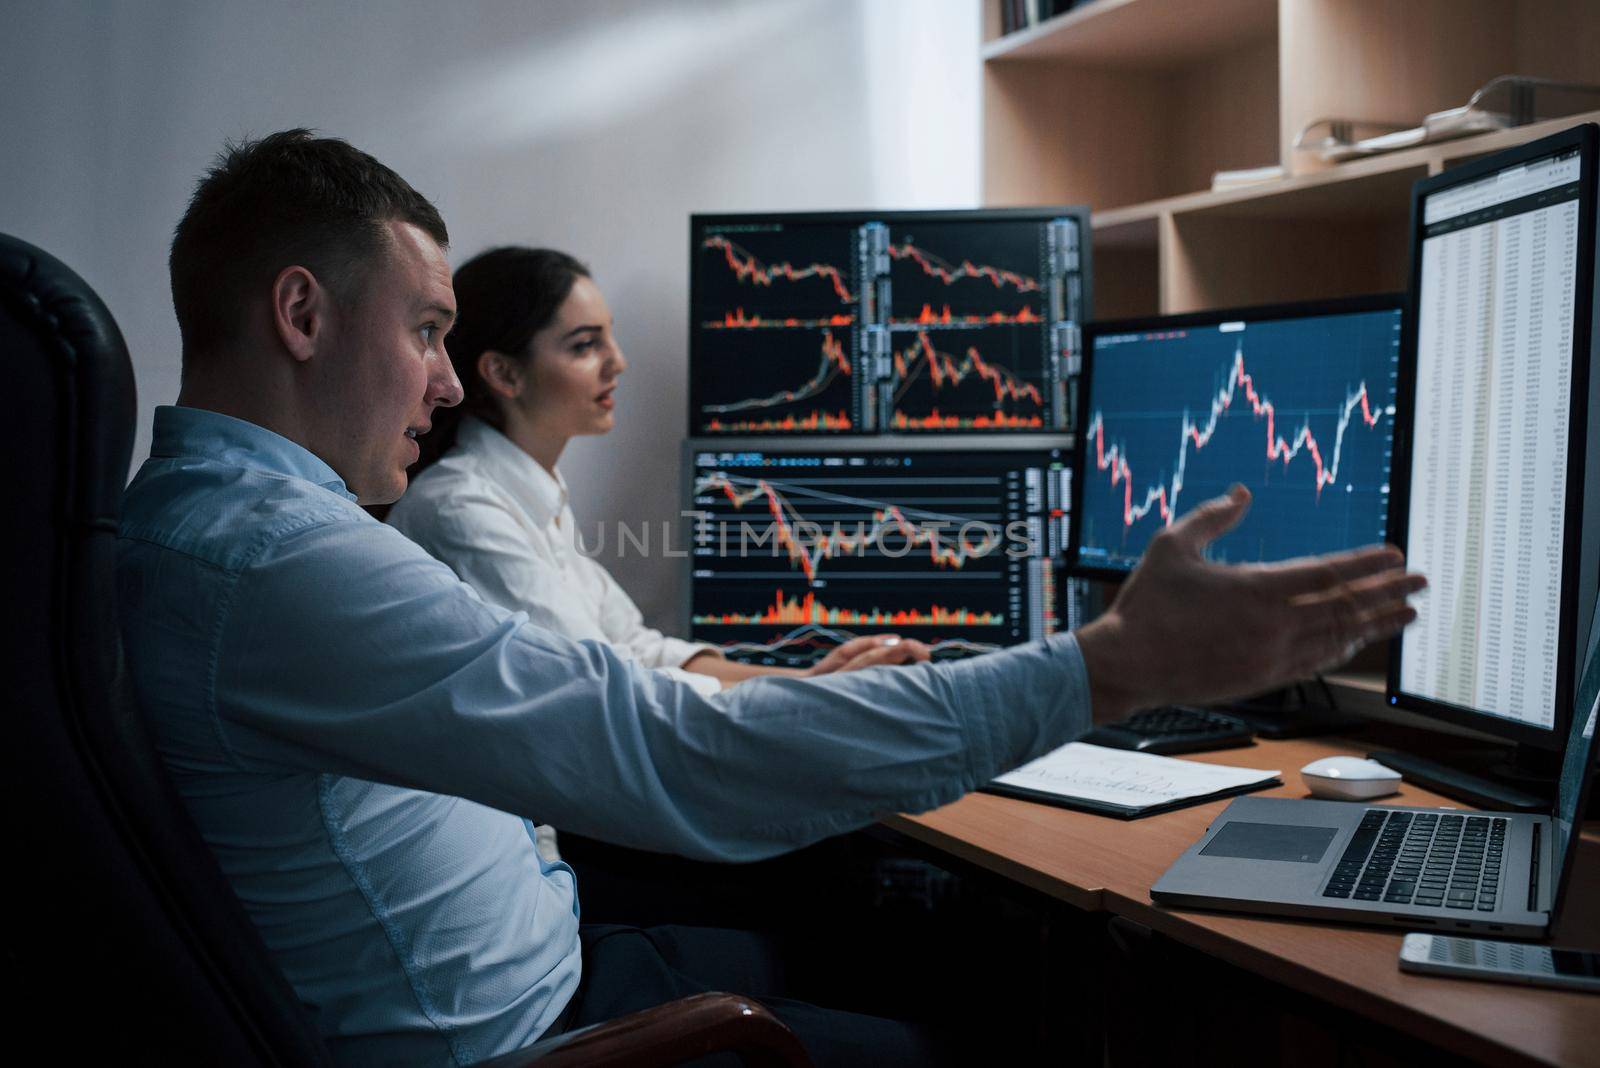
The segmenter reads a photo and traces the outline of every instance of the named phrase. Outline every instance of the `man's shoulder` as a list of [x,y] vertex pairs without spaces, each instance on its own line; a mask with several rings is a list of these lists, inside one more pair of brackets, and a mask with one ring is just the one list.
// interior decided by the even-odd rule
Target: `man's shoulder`
[[319,526],[367,523],[375,528],[381,526],[345,496],[306,480],[258,469],[233,466],[190,457],[149,460],[130,484],[125,496],[119,534],[125,543],[140,542],[185,554],[226,570],[239,570],[267,546],[300,531]]

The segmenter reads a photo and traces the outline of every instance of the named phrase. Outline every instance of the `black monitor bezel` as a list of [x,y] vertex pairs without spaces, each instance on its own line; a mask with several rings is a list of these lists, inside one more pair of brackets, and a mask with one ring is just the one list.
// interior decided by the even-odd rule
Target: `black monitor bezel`
[[1073,452],[1074,473],[1071,509],[1072,517],[1064,569],[1068,576],[1117,581],[1125,579],[1132,570],[1086,564],[1080,560],[1083,503],[1086,481],[1088,437],[1084,432],[1090,416],[1095,341],[1103,335],[1210,326],[1237,320],[1256,322],[1385,311],[1401,312],[1404,319],[1405,295],[1399,292],[1309,301],[1240,307],[1164,316],[1150,316],[1090,323],[1084,332],[1083,363],[1080,373]]
[[[1561,855],[1553,855],[1555,886],[1549,921],[1553,926],[1559,917],[1573,882],[1572,874],[1592,793],[1596,786],[1596,767],[1600,765],[1600,743],[1590,739],[1587,768],[1580,768],[1571,812],[1574,818]],[[1565,745],[1584,744],[1579,723],[1581,719],[1585,726],[1589,709],[1583,704],[1586,696],[1593,702],[1595,694],[1587,691],[1591,686],[1600,689],[1600,648],[1596,648],[1592,655],[1585,653],[1587,663],[1575,683],[1574,701],[1569,714],[1570,718]],[[1561,779],[1558,775],[1556,803],[1551,815],[1552,825],[1561,818],[1561,809],[1564,798],[1560,793]],[[1600,624],[1600,604],[1597,605],[1590,622],[1590,631]]]
[[[993,453],[1059,451],[1069,464],[1073,459],[1072,439],[1066,434],[1034,433],[1007,436],[991,435],[978,439],[956,435],[846,435],[779,438],[770,436],[690,437],[682,442],[679,473],[680,533],[684,553],[678,634],[692,634],[695,525],[693,499],[695,453],[702,451],[745,451],[772,454],[826,452],[927,452],[956,451]],[[1042,556],[1048,565],[1054,566],[1056,561]]]
[[[1580,173],[1577,274],[1574,295],[1574,354],[1571,385],[1564,539],[1566,550],[1562,573],[1555,716],[1549,729],[1541,728],[1500,716],[1400,691],[1402,639],[1391,641],[1385,695],[1388,705],[1539,749],[1559,752],[1567,738],[1573,690],[1583,526],[1584,478],[1588,436],[1586,413],[1593,342],[1592,325],[1595,283],[1595,235],[1597,136],[1600,128],[1591,122],[1462,164],[1413,184],[1408,235],[1410,254],[1406,311],[1403,320],[1400,373],[1396,388],[1397,415],[1391,477],[1389,540],[1405,551],[1407,546],[1417,365],[1417,345],[1424,199],[1442,190],[1478,180],[1510,167],[1573,149],[1580,151]],[[1580,358],[1589,347],[1589,359]]]
[[[1086,205],[1047,205],[1000,208],[895,210],[891,211],[851,210],[807,212],[692,213],[689,218],[688,253],[689,260],[688,363],[691,378],[700,356],[700,335],[694,315],[699,280],[697,235],[704,224],[733,225],[776,222],[795,225],[882,222],[886,224],[968,222],[1043,222],[1071,216],[1078,224],[1083,316],[1080,324],[1080,351],[1083,345],[1081,331],[1093,315],[1093,267],[1091,209]],[[862,437],[878,440],[918,440],[943,436],[1001,435],[1011,437],[1071,432],[1049,428],[1017,430],[977,429],[910,432],[874,429],[870,431],[823,431],[762,435],[784,441],[840,440]],[[691,396],[685,398],[686,435],[691,438],[730,440],[754,435],[707,435],[697,425]]]

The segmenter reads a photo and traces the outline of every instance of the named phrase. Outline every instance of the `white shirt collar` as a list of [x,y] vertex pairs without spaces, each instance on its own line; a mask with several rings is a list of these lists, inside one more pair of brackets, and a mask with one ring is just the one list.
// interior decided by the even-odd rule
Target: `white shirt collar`
[[476,459],[486,477],[504,489],[536,524],[543,526],[556,522],[568,506],[568,488],[559,470],[553,475],[501,432],[478,418],[465,415],[460,423],[455,449]]

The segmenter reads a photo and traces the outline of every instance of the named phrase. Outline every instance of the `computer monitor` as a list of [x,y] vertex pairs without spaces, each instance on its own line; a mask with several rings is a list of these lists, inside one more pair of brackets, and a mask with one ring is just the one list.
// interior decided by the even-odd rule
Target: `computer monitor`
[[728,215],[696,215],[691,218],[690,436],[999,432],[1052,432],[1069,428],[1081,329],[1090,303],[1089,214],[1081,206],[973,211]]
[[1386,695],[1391,704],[1539,749],[1559,750],[1568,733],[1578,655],[1587,642],[1600,558],[1597,428],[1586,412],[1600,402],[1600,375],[1594,374],[1596,127],[1591,124],[1478,160],[1415,184],[1411,225],[1412,274],[1399,389],[1392,538],[1407,553],[1409,566],[1427,575],[1431,588],[1415,601],[1419,619],[1394,642]]
[[690,528],[690,636],[716,645],[732,658],[763,664],[806,667],[853,635],[892,632],[928,643],[937,659],[968,656],[1042,637],[1076,623],[1064,610],[1053,565],[1063,546],[1070,474],[1065,449],[1050,441],[1030,439],[1026,444],[921,447],[922,443],[805,447],[764,443],[689,442],[684,464]]
[[1276,561],[1382,542],[1387,529],[1394,395],[1400,350],[1402,297],[1394,295],[1093,323],[1086,334],[1075,494],[1067,570],[1082,575],[1118,578],[1134,568],[1153,537],[1190,509],[1239,482],[1251,489],[1254,501],[1241,525],[1212,544],[1209,555],[1222,562]]

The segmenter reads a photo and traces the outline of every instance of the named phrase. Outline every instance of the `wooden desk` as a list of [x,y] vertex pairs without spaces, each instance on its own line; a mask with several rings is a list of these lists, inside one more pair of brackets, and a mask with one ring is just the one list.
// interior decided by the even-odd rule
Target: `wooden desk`
[[[919,816],[894,816],[885,822],[891,830],[1081,909],[1122,915],[1215,957],[1458,1054],[1491,1064],[1600,1066],[1600,995],[1404,974],[1396,967],[1402,931],[1174,909],[1152,903],[1147,889],[1230,802],[1224,800],[1129,822],[1018,800],[975,793],[950,806]],[[1190,756],[1207,762],[1280,770],[1286,785],[1262,792],[1262,796],[1305,797],[1298,769],[1310,760],[1336,753],[1363,755],[1370,743],[1315,739],[1260,742],[1253,747]],[[1586,833],[1555,943],[1600,949],[1600,835]],[[1455,802],[1406,784],[1399,795],[1381,799],[1377,804],[1448,805]]]

